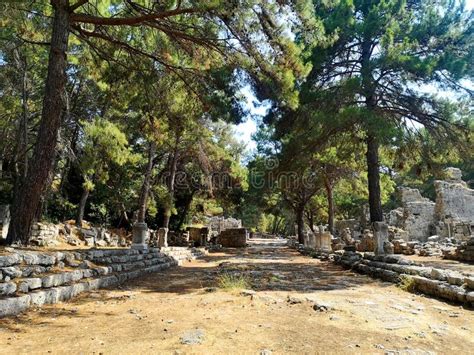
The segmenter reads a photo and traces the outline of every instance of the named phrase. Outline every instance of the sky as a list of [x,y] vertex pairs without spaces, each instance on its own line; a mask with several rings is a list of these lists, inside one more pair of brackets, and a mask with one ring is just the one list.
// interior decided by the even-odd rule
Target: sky
[[[249,110],[250,114],[244,122],[240,124],[235,126],[235,134],[236,138],[245,143],[247,147],[247,154],[251,154],[252,151],[256,149],[256,143],[252,140],[252,136],[257,130],[258,121],[265,115],[268,105],[263,105],[259,103],[251,91],[250,86],[246,86],[242,91],[247,101],[244,105],[245,108]],[[466,8],[470,9],[474,8],[474,0],[466,0]],[[431,88],[427,88],[427,91],[431,91]],[[452,95],[444,93],[450,97]]]

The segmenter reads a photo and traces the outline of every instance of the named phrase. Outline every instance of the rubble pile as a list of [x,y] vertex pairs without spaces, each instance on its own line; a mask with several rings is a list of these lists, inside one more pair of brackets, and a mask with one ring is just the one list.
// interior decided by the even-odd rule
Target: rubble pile
[[474,262],[474,237],[471,237],[469,240],[454,248],[454,247],[444,249],[442,252],[444,258],[468,262]]
[[[445,255],[456,257],[460,260],[469,260],[470,256],[462,259],[464,246],[459,245],[473,236],[474,226],[474,190],[468,188],[467,184],[461,180],[461,170],[454,168],[448,168],[444,170],[445,180],[435,180],[436,201],[434,202],[422,196],[419,190],[406,187],[399,187],[398,194],[402,206],[389,212],[385,217],[389,227],[389,241],[393,246],[394,254],[429,256],[433,257]],[[360,252],[374,252],[374,239],[373,232],[365,211],[359,222],[353,219],[337,221],[335,225],[336,237],[333,241],[333,251],[344,249],[355,244],[355,249]]]

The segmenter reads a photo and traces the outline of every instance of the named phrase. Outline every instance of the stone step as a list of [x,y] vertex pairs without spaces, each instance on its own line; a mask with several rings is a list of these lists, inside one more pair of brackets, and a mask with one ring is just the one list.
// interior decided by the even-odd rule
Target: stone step
[[470,273],[462,273],[454,271],[413,265],[405,265],[401,259],[397,263],[393,263],[392,256],[380,257],[382,256],[375,257],[369,254],[363,256],[358,253],[346,252],[342,254],[334,254],[335,262],[360,273],[368,275],[372,277],[395,283],[399,283],[403,279],[407,279],[412,280],[415,290],[430,295],[456,302],[474,304],[474,275]]
[[0,299],[0,317],[15,315],[33,306],[41,306],[45,304],[52,304],[69,300],[79,294],[83,292],[96,290],[102,288],[115,286],[124,282],[149,273],[157,272],[176,265],[176,262],[170,261],[168,262],[159,264],[132,271],[108,274],[94,278],[88,279],[68,285],[58,286],[45,289],[39,289],[23,295]]

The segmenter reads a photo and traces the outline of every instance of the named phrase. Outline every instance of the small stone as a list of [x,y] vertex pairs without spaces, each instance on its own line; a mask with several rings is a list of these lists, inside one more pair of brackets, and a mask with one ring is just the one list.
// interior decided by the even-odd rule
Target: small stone
[[326,304],[318,303],[314,303],[313,306],[313,310],[321,312],[327,312],[333,309],[332,307]]
[[240,295],[245,296],[254,296],[256,293],[256,291],[252,290],[242,290],[240,294]]
[[271,355],[272,353],[272,351],[268,349],[264,349],[260,351],[260,355]]
[[299,304],[303,303],[303,299],[293,296],[288,296],[287,301],[290,304]]
[[181,344],[190,345],[195,345],[200,344],[203,342],[205,333],[202,329],[196,329],[194,330],[187,331],[182,335],[181,340]]

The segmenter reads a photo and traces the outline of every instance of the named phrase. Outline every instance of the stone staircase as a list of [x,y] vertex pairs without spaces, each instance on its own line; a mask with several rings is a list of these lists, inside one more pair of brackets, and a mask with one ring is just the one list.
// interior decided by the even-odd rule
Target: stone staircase
[[186,260],[190,260],[205,256],[206,250],[202,248],[166,247],[161,249],[153,248],[146,250],[122,249],[97,249],[72,251],[42,252],[12,249],[8,254],[0,255],[0,317],[15,315],[31,307],[66,301],[83,292],[114,286],[146,274],[161,271],[170,267],[182,264]]

